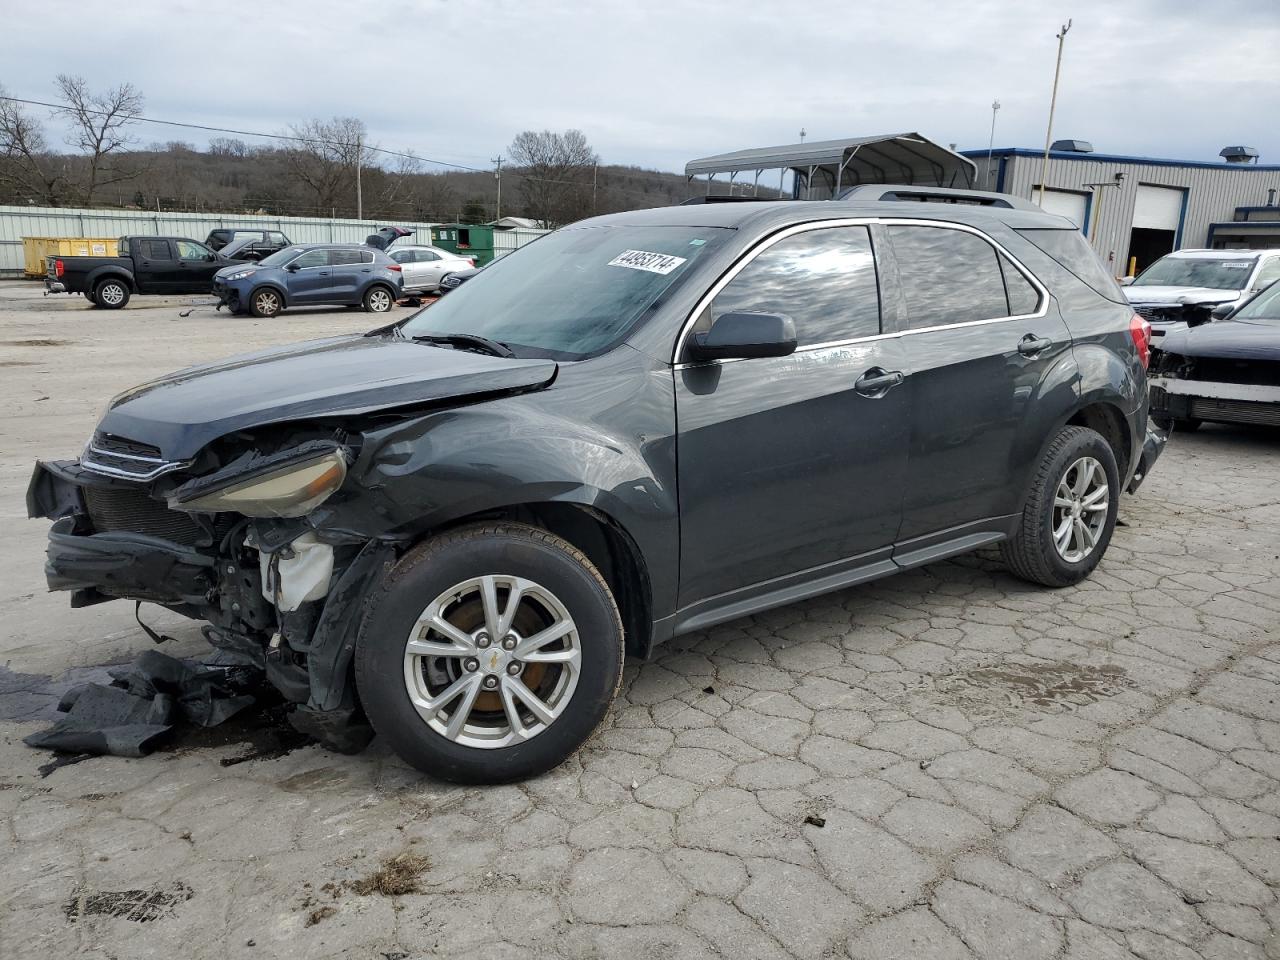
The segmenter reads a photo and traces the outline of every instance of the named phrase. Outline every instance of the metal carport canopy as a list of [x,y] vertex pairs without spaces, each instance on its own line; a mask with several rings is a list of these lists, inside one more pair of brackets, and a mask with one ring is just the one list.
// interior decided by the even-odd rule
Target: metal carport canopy
[[976,165],[970,160],[916,133],[899,134],[802,143],[742,150],[690,161],[685,168],[686,177],[776,169],[791,169],[804,178],[809,189],[819,173],[827,181],[833,193],[839,188],[871,183],[920,184],[944,187],[972,187],[976,174]]

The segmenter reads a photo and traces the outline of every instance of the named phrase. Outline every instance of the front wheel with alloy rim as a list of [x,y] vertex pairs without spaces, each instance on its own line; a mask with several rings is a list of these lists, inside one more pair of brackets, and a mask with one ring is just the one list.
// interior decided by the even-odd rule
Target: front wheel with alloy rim
[[365,311],[373,313],[384,313],[389,311],[394,304],[394,298],[390,291],[382,286],[375,286],[366,293],[363,299],[363,304]]
[[130,297],[129,287],[123,281],[116,279],[107,279],[98,283],[94,289],[93,302],[98,306],[108,309],[120,309],[126,305]]
[[249,311],[252,316],[259,318],[268,318],[273,317],[279,313],[283,307],[282,298],[278,291],[271,288],[261,288],[251,293],[249,299]]
[[999,546],[1008,569],[1020,578],[1051,587],[1061,587],[1076,584],[1087,577],[1103,558],[1115,526],[1119,499],[1120,483],[1114,452],[1105,439],[1094,430],[1074,425],[1062,429],[1046,450],[1033,477],[1018,530]]
[[588,558],[565,540],[536,527],[504,522],[467,527],[433,538],[408,553],[394,568],[370,604],[357,642],[355,669],[358,694],[373,727],[400,757],[420,770],[458,783],[497,783],[531,777],[551,769],[576,752],[606,716],[620,683],[624,652],[620,615],[606,582]]

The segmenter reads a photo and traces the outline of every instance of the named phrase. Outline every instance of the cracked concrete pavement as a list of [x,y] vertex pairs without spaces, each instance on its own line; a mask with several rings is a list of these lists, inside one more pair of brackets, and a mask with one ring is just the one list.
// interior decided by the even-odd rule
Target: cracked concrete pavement
[[[281,757],[221,766],[245,744],[191,746],[139,760],[96,758],[40,776],[48,756],[21,745],[50,698],[0,689],[0,706],[28,719],[0,723],[0,957],[486,957],[981,958],[1280,959],[1280,435],[1212,427],[1175,439],[1139,497],[1123,500],[1121,528],[1096,576],[1076,588],[1049,592],[1012,580],[987,556],[968,557],[679,638],[648,664],[630,663],[614,715],[576,759],[537,781],[496,788],[461,788],[421,777],[376,743],[356,758],[304,746]],[[156,372],[252,346],[368,326],[364,316],[324,310],[268,322],[221,318],[205,307],[180,321],[176,300],[110,314],[39,300],[30,286],[0,285],[2,575],[0,663],[19,675],[79,676],[150,646],[123,603],[77,611],[43,590],[40,563],[45,524],[23,520],[21,496],[33,457],[74,455],[105,397]],[[357,895],[351,884],[405,851],[429,858],[413,894]],[[182,653],[200,650],[194,624],[156,613]]]

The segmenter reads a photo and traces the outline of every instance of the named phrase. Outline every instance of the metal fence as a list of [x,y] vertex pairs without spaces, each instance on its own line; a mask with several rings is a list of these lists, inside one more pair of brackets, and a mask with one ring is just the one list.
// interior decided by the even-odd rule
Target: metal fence
[[[0,277],[10,278],[23,276],[23,237],[112,237],[134,234],[183,236],[202,241],[212,229],[239,228],[281,230],[295,243],[359,243],[389,221],[185,213],[149,212],[138,210],[98,210],[0,205]],[[501,256],[542,235],[545,231],[516,229],[495,232],[495,256]],[[398,221],[389,222],[414,230],[416,243],[430,243],[429,224]]]

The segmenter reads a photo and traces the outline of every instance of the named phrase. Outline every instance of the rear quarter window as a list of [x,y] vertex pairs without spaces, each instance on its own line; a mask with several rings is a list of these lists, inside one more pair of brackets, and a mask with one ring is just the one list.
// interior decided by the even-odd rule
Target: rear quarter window
[[1057,263],[1104,298],[1126,305],[1127,300],[1120,286],[1079,231],[1074,229],[1050,229],[1031,228],[1015,230],[1019,235],[1031,243]]

